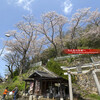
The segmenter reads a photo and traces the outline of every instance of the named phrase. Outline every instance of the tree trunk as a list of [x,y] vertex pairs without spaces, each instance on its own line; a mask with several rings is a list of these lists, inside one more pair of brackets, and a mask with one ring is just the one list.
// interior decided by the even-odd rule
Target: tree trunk
[[55,43],[53,43],[55,51],[56,57],[58,56],[58,51],[56,46]]
[[11,76],[12,79],[13,77],[13,73],[12,66],[13,66],[12,64],[10,68],[10,65],[7,65],[8,68],[10,72]]

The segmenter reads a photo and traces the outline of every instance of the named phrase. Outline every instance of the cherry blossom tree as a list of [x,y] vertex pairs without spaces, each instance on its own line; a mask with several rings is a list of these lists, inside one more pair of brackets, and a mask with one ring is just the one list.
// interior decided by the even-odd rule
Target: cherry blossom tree
[[100,13],[97,8],[95,11],[91,11],[88,17],[89,18],[85,20],[90,24],[97,26],[99,26],[100,24]]
[[29,55],[32,56],[32,60],[35,59],[34,63],[35,62],[36,62],[40,60],[41,53],[45,50],[48,44],[47,39],[44,37],[39,37],[38,39],[32,42],[31,43],[29,51]]
[[91,26],[88,32],[87,33],[87,34],[94,35],[96,36],[94,37],[96,37],[100,36],[100,13],[97,8],[95,11],[91,11],[89,15],[89,18],[86,20]]
[[71,44],[71,48],[77,48],[77,41],[76,40],[81,33],[82,29],[83,26],[87,24],[86,23],[85,21],[88,15],[90,8],[85,8],[83,9],[78,9],[76,13],[72,16],[70,23],[70,31],[71,37],[70,38]]
[[15,68],[19,71],[20,65],[20,54],[19,56],[17,52],[12,52],[14,53],[9,53],[4,56],[3,60],[6,61],[7,65],[6,65],[8,69],[8,70],[10,73],[11,78],[13,78],[14,73],[13,75],[13,73]]
[[81,41],[82,39],[88,42],[85,42],[85,46],[88,46],[90,48],[98,48],[99,47],[100,37],[100,13],[97,8],[95,11],[90,11],[89,10],[88,15],[84,20],[84,21],[86,24],[85,29],[83,26],[84,29],[82,33],[81,31],[82,35],[80,38]]
[[20,63],[21,61],[20,69],[20,73],[21,75],[23,71],[26,67],[27,70],[27,64],[26,60],[28,57],[28,52],[32,41],[33,43],[35,41],[37,37],[37,33],[35,29],[35,25],[36,26],[33,22],[31,17],[24,17],[25,21],[21,22],[20,21],[17,25],[16,23],[16,27],[18,28],[18,32],[17,30],[10,31],[6,33],[9,34],[14,37],[13,38],[13,39],[9,41],[8,41],[7,45],[9,50],[13,52],[16,51],[21,55],[21,60]]
[[59,36],[59,38],[61,42],[60,41],[61,45],[61,49],[63,45],[62,41],[63,43],[62,39],[63,33],[64,24],[65,25],[67,21],[67,18],[64,16],[60,15],[55,12],[48,12],[50,13],[43,14],[41,18],[42,18],[42,21],[39,25],[38,23],[37,31],[45,36],[48,40],[54,47],[56,55],[58,55],[58,52],[56,42],[54,40],[55,37]]

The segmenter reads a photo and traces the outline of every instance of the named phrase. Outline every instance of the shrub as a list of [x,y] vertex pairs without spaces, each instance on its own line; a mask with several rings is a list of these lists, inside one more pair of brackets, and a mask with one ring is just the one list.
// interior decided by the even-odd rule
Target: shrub
[[19,75],[19,71],[16,69],[13,73],[14,77],[15,76]]
[[8,86],[10,91],[11,91],[17,86],[19,90],[24,90],[25,86],[25,82],[21,81],[20,82],[18,78],[13,84],[13,82],[9,84],[11,85]]
[[67,61],[70,63],[74,61],[76,59],[74,58],[70,57],[72,58],[67,58]]
[[46,64],[48,60],[48,59],[53,58],[55,58],[57,56],[55,52],[55,49],[53,48],[49,48],[45,50],[41,53],[41,60],[43,64]]
[[57,62],[52,59],[47,63],[46,67],[49,69],[49,70],[62,77],[67,79],[67,76],[64,75],[64,71],[60,68],[62,65],[61,63]]
[[17,76],[14,76],[13,81],[13,82],[17,80]]

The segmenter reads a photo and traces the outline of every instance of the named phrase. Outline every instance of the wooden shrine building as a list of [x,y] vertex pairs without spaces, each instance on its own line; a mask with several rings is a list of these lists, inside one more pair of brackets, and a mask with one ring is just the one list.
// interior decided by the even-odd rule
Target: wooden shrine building
[[50,98],[55,97],[53,98],[65,97],[66,97],[66,96],[68,93],[68,80],[67,80],[52,73],[45,72],[41,71],[35,71],[34,73],[30,75],[27,79],[24,80],[26,84],[25,85],[25,91],[30,94],[35,95],[41,96],[42,95],[43,97],[47,97],[49,96]]

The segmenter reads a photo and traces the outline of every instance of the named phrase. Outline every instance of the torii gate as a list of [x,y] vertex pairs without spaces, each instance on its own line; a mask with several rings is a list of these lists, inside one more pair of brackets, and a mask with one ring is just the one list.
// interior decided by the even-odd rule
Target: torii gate
[[[94,66],[96,66],[100,65],[100,62],[94,62],[93,61],[93,60],[92,58],[92,62],[94,63],[90,63],[86,65],[80,66],[75,67],[77,66],[73,67],[68,67],[70,68],[63,66],[60,67],[64,70],[67,70],[66,74],[65,72],[64,75],[68,75],[69,84],[69,88],[70,100],[73,100],[72,83],[71,80],[71,74],[72,74],[76,75],[80,73],[85,73],[83,74],[90,72],[88,71],[92,70],[92,74],[96,84],[98,90],[99,96],[100,94],[100,85],[97,77],[96,72],[100,72],[100,69],[94,69]],[[100,49],[66,49],[62,51],[64,52],[62,53],[69,54],[96,54],[100,53]],[[82,71],[81,69],[86,67],[89,67],[91,69],[89,70]],[[73,72],[69,71],[72,69],[77,69],[77,72]]]

